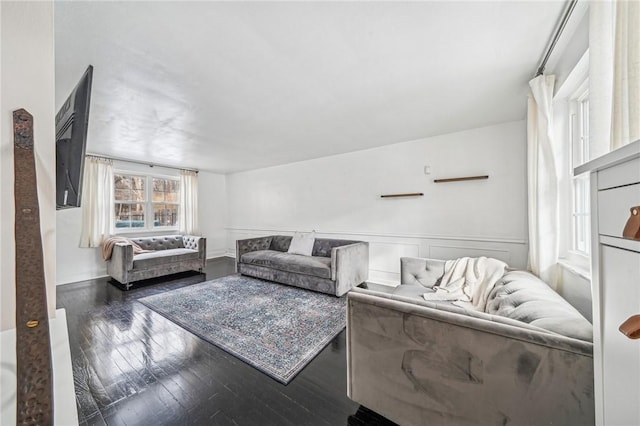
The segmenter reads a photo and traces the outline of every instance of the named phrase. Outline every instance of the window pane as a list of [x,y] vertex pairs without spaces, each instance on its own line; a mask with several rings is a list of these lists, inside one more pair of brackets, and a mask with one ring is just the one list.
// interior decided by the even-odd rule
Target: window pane
[[129,176],[119,175],[114,175],[114,180],[115,200],[119,201],[123,201],[130,200],[130,195],[131,181]]
[[145,226],[144,204],[136,203],[115,203],[115,228],[140,228]]
[[145,177],[137,176],[115,175],[114,178],[114,197],[116,201],[146,201],[145,186]]
[[166,184],[167,186],[167,192],[177,192],[179,188],[179,182],[176,180],[167,180]]
[[146,194],[145,189],[146,185],[146,178],[139,176],[131,176],[132,183],[131,200],[134,201],[146,201]]
[[165,190],[165,179],[153,178],[153,184],[154,192],[164,192]]
[[145,187],[145,177],[141,176],[132,176],[131,178],[132,184],[132,188],[133,190],[137,190],[144,191]]
[[153,202],[166,202],[177,203],[179,198],[179,181],[170,179],[153,178]]
[[165,188],[165,179],[163,179],[153,178],[153,201],[156,202],[160,202],[165,201],[165,194],[164,196]]
[[178,203],[179,201],[179,182],[176,180],[167,180],[166,185],[166,190],[165,199],[167,202]]
[[590,156],[589,153],[589,116],[589,98],[583,100],[581,107],[582,117],[581,116],[582,126],[582,163],[588,161]]
[[574,200],[573,201],[573,250],[579,251],[586,255],[590,254],[590,221],[589,206],[590,202],[589,191],[590,189],[588,176],[580,176],[580,177],[572,179]]
[[178,207],[177,205],[163,204],[154,204],[154,226],[177,226],[177,213]]
[[115,203],[114,208],[115,206],[115,228],[131,228],[129,213],[128,204]]

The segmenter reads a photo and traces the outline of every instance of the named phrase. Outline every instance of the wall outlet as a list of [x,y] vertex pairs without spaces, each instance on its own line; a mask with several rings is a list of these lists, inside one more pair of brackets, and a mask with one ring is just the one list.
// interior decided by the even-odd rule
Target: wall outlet
[[426,175],[430,175],[431,173],[431,166],[429,165],[425,165],[424,168],[424,174]]

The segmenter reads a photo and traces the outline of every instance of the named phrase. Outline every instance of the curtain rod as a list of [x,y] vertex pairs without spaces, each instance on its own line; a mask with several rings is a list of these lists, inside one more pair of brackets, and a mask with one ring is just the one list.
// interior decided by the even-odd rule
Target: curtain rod
[[159,167],[172,169],[179,170],[191,171],[196,173],[200,173],[198,169],[186,168],[177,167],[164,164],[147,162],[142,161],[110,156],[102,155],[103,154],[86,153],[86,156],[90,156],[118,161],[126,162],[144,165],[151,167],[155,167],[155,166]]
[[555,31],[554,35],[548,48],[536,72],[535,77],[543,74],[548,60],[568,21],[576,5],[578,0],[569,0],[568,5]]

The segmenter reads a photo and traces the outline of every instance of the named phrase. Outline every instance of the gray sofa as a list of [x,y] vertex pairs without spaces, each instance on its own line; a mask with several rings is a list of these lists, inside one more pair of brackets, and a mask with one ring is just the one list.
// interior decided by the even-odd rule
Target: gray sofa
[[107,263],[107,273],[113,278],[119,282],[128,290],[134,281],[152,278],[192,270],[202,271],[206,265],[206,238],[197,236],[185,235],[160,236],[132,238],[129,239],[139,245],[143,250],[152,250],[146,253],[134,254],[133,245],[129,243],[115,243],[111,256]]
[[236,240],[236,256],[237,272],[246,275],[334,295],[341,296],[368,278],[369,261],[368,242],[334,239],[316,238],[313,247],[312,256],[307,256],[287,253],[292,237],[277,235],[240,240]]
[[592,326],[586,319],[546,284],[526,271],[507,271],[494,287],[485,312],[467,311],[449,302],[427,302],[423,297],[444,273],[444,261],[427,259],[403,258],[401,262],[401,285],[389,293],[358,288],[348,293],[347,338],[348,366],[348,397],[401,425],[591,425],[595,423],[594,402]]

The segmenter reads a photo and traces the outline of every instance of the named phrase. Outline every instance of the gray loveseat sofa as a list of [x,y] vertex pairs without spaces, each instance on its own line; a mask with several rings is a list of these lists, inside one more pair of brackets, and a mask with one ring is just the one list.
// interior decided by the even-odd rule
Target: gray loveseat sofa
[[152,278],[192,270],[202,271],[206,265],[206,238],[197,236],[185,235],[170,235],[164,236],[129,238],[145,250],[150,250],[150,252],[134,254],[133,245],[129,243],[115,243],[111,256],[107,263],[107,273],[113,278],[119,282],[128,290],[134,281]]
[[402,425],[594,425],[594,403],[592,326],[586,319],[545,283],[526,271],[507,271],[494,287],[485,312],[467,311],[449,302],[428,302],[422,297],[444,273],[444,262],[439,260],[403,258],[401,262],[401,285],[388,294],[359,288],[349,292],[347,322],[348,394],[351,399]]
[[236,240],[236,256],[237,272],[246,275],[312,290],[339,296],[345,294],[352,288],[362,283],[368,278],[369,262],[368,242],[359,241],[316,238],[313,247],[312,256],[306,256],[287,253],[292,237],[276,235],[240,240]]

